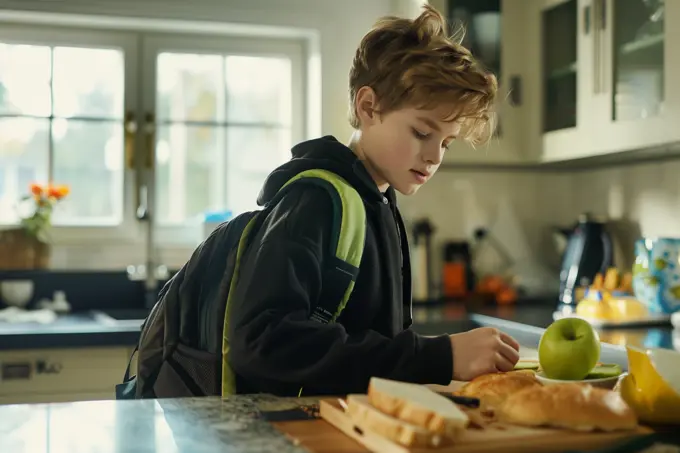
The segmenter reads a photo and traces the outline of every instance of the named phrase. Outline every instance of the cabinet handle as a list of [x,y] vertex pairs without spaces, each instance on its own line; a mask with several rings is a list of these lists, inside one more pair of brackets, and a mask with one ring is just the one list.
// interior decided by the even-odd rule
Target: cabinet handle
[[583,9],[583,19],[584,35],[589,35],[591,30],[592,5],[586,5]]
[[132,112],[128,112],[125,114],[124,125],[124,135],[125,145],[124,151],[126,168],[133,169],[135,165],[135,141],[137,129],[137,124],[135,116]]
[[597,56],[597,59],[595,68],[598,79],[598,93],[601,94],[606,93],[607,89],[607,59],[608,53],[607,42],[608,42],[606,30],[607,22],[607,6],[608,0],[598,0],[598,18],[599,24],[595,43]]
[[155,139],[156,133],[155,135],[156,130],[155,117],[153,113],[147,113],[145,116],[145,123],[146,145],[146,153],[144,166],[148,169],[153,169],[155,160],[155,148],[156,144]]
[[593,0],[593,14],[595,17],[595,23],[593,39],[593,54],[594,58],[593,63],[593,90],[596,95],[601,93],[604,91],[603,84],[603,43],[604,39],[603,32],[603,26],[605,22],[602,16],[606,13],[604,3],[605,5],[606,0]]

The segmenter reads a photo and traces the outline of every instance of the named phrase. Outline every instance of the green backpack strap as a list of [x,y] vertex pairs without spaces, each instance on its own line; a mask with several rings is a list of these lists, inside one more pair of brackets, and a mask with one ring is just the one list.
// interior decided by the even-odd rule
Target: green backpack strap
[[[353,291],[364,249],[366,230],[366,213],[362,198],[348,182],[336,174],[328,170],[312,169],[300,173],[290,179],[279,191],[267,207],[273,206],[297,183],[313,184],[327,190],[332,201],[333,211],[333,229],[329,243],[332,258],[325,266],[322,279],[322,295],[310,318],[321,323],[331,323],[336,321],[345,307]],[[257,223],[260,213],[252,218],[243,231],[239,244],[225,312],[223,335],[222,360],[222,397],[236,393],[235,376],[228,363],[229,341],[228,337],[231,299],[239,275],[241,258],[248,244],[249,237]]]

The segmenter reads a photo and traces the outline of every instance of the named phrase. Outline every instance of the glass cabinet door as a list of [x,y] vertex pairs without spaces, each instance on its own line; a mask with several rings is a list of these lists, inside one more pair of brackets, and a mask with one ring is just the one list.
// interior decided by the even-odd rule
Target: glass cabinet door
[[613,67],[612,112],[614,122],[641,119],[660,115],[664,101],[664,5],[664,0],[614,0],[612,13],[613,27],[613,50],[612,61]]
[[[497,77],[499,84],[501,83],[501,47],[502,43],[501,14],[501,0],[448,0],[448,18],[451,28],[451,33],[455,36],[464,31],[462,45],[470,50],[475,57],[490,71]],[[500,136],[500,118],[495,131],[496,136]]]
[[543,132],[549,132],[577,127],[577,74],[578,48],[577,44],[578,22],[578,0],[569,0],[543,10],[542,17],[542,52],[543,64],[542,71],[543,93]]

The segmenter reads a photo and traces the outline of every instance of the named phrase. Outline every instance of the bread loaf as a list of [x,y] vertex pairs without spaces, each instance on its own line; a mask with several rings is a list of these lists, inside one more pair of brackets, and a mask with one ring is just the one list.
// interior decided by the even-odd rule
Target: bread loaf
[[506,398],[515,393],[526,388],[542,386],[541,382],[535,377],[535,373],[530,370],[525,370],[521,371],[514,371],[503,373],[492,373],[479,376],[466,384],[454,393],[457,395],[471,397],[480,399],[481,407],[482,411],[493,411],[502,405]]
[[529,426],[547,426],[570,429],[580,431],[592,431],[596,430],[609,431],[636,429],[637,425],[637,420],[634,412],[625,402],[618,392],[574,383],[559,384],[531,387],[519,391],[511,395],[504,401],[497,414],[501,422]]

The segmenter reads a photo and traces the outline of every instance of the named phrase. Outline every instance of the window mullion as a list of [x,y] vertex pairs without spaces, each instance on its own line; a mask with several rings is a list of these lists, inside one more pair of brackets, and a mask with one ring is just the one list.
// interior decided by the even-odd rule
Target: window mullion
[[48,132],[48,154],[47,159],[48,181],[49,185],[53,183],[54,169],[54,146],[53,133],[54,107],[54,47],[50,47],[50,83],[49,87],[50,103],[50,110]]
[[222,172],[222,177],[216,178],[219,182],[219,196],[218,200],[220,205],[224,208],[229,208],[227,204],[229,199],[228,188],[228,157],[227,138],[228,130],[224,125],[228,119],[228,96],[226,82],[226,57],[221,55],[221,82],[219,86],[222,97],[221,101],[217,106],[221,106],[222,110],[218,109],[218,115],[217,119],[220,124],[218,127],[218,159],[219,165],[215,166]]

